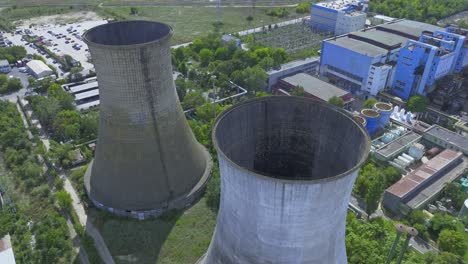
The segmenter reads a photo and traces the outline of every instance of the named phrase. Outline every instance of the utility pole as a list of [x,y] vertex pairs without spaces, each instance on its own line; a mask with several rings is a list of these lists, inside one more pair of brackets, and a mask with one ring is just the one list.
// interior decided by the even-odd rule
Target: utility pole
[[406,233],[407,228],[405,225],[401,224],[396,224],[395,227],[397,234],[392,246],[390,250],[389,254],[387,258],[386,264],[389,264],[395,253],[395,250],[400,239],[402,233]]

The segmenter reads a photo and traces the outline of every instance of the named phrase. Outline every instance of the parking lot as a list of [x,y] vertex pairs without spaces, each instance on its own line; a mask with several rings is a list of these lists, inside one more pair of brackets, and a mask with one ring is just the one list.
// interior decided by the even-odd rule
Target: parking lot
[[[97,20],[95,21],[89,21],[77,23],[73,23],[64,25],[47,25],[29,28],[33,35],[42,36],[51,45],[47,48],[60,56],[68,54],[74,59],[80,62],[84,69],[82,73],[86,74],[95,67],[87,61],[87,45],[82,41],[81,37],[84,32],[89,29],[96,26],[107,23],[107,20]],[[52,58],[46,57],[46,54],[40,54],[40,50],[33,45],[27,45],[27,42],[22,40],[22,35],[16,34],[5,33],[3,37],[12,42],[12,45],[24,46],[28,54],[38,54],[46,58],[47,63],[55,66],[61,76],[64,76],[64,72],[59,68],[59,64]],[[26,30],[26,28],[17,28],[20,29]]]

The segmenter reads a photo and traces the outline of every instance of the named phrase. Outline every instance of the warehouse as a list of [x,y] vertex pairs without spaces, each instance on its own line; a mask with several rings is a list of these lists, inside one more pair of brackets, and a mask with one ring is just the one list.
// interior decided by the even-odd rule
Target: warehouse
[[268,77],[267,82],[268,84],[267,91],[272,92],[272,86],[276,84],[278,80],[284,77],[296,74],[302,72],[310,74],[314,74],[317,72],[319,64],[319,57],[308,57],[308,58],[292,61],[288,63],[284,64],[277,68],[272,69],[267,72]]
[[363,6],[359,2],[351,0],[337,0],[339,1],[323,2],[312,4],[311,9],[311,15],[310,24],[312,28],[325,32],[331,32],[337,35],[345,34],[351,32],[363,29],[365,26],[366,18],[366,14],[360,11]]
[[423,138],[435,144],[444,148],[450,149],[464,153],[466,155],[468,155],[468,139],[461,135],[442,127],[437,125],[433,125],[427,129],[423,133]]
[[345,105],[353,101],[351,93],[347,91],[341,89],[333,85],[323,81],[317,78],[304,73],[298,73],[298,74],[281,79],[273,88],[273,93],[277,95],[288,95],[291,90],[298,86],[304,87],[304,96],[310,98],[318,99],[322,101],[328,102],[330,98],[335,96],[341,98],[345,104]]
[[71,83],[62,85],[63,89],[73,95],[75,99],[76,108],[79,110],[85,110],[94,107],[99,106],[100,102],[99,97],[99,86],[96,77],[88,78],[81,82]]
[[38,79],[53,74],[53,71],[43,62],[39,60],[32,60],[26,64],[32,76],[33,76]]
[[[384,194],[383,203],[386,208],[394,212],[402,211],[406,212],[410,209],[420,208],[424,203],[428,201],[442,189],[445,183],[455,180],[459,173],[458,172],[463,172],[463,168],[459,168],[459,164],[463,162],[462,167],[466,166],[463,158],[463,154],[452,150],[446,149],[439,154],[405,176],[396,183],[385,190]],[[422,192],[426,198],[419,196]],[[451,173],[455,169],[457,173]],[[432,190],[429,194],[426,190]]]

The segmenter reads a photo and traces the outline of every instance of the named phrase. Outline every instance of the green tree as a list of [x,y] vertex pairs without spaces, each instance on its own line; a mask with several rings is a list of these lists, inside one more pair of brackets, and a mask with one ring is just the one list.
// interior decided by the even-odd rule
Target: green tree
[[263,68],[266,72],[267,71],[273,67],[274,65],[274,60],[270,57],[266,57],[264,58],[259,62],[259,66]]
[[54,131],[60,140],[67,140],[72,139],[76,140],[80,138],[80,129],[81,117],[76,111],[72,110],[63,110],[58,113],[54,121]]
[[304,87],[297,85],[299,86],[296,86],[292,89],[291,90],[289,94],[293,96],[298,96],[303,97],[305,94]]
[[187,110],[195,108],[204,104],[206,100],[205,99],[199,92],[192,91],[188,93],[185,95],[182,105],[185,110]]
[[244,76],[246,77],[245,81],[245,85],[248,91],[254,94],[255,95],[257,91],[262,91],[266,88],[267,84],[266,81],[268,76],[265,71],[264,69],[263,69],[259,66],[253,66],[255,67],[250,68],[252,67],[247,68],[244,72]]
[[466,253],[468,248],[468,244],[464,237],[463,233],[457,231],[449,230],[442,230],[439,235],[438,244],[439,244],[439,248],[443,251],[449,252],[459,256],[464,256]]
[[431,219],[430,224],[430,229],[432,230],[436,237],[438,237],[441,231],[446,230],[452,230],[454,231],[461,227],[461,223],[458,222],[456,218],[447,214],[439,213],[435,213],[433,218]]
[[205,48],[201,50],[199,54],[200,58],[201,66],[205,67],[208,66],[209,62],[213,60],[214,55],[212,51],[208,49]]
[[384,187],[386,188],[392,185],[401,179],[402,176],[399,170],[392,166],[387,166],[382,172],[385,182],[384,183]]
[[49,97],[55,98],[58,102],[62,110],[72,110],[75,108],[74,101],[73,97],[68,93],[64,91],[60,85],[55,83],[50,85],[49,89],[47,91]]
[[130,10],[130,15],[137,15],[138,13],[138,9],[135,7],[131,7]]
[[287,61],[288,57],[288,55],[284,48],[277,48],[276,50],[275,48],[271,54],[271,56],[274,61],[274,65],[277,66],[278,66],[283,63]]
[[342,108],[344,106],[344,102],[342,98],[340,97],[335,96],[331,97],[328,101],[328,103],[329,103],[335,106]]
[[9,79],[7,84],[6,87],[6,91],[8,92],[12,92],[17,91],[23,88],[22,84],[21,83],[20,79],[16,78],[12,78],[10,79]]
[[218,48],[217,48],[214,54],[214,58],[217,60],[228,60],[229,58],[229,51],[227,47],[220,47]]
[[303,3],[299,3],[295,10],[296,13],[300,14],[309,13],[311,9],[311,3],[309,2],[301,2]]
[[8,82],[8,79],[6,75],[4,74],[0,74],[0,87],[1,87],[5,86]]
[[412,111],[410,112],[416,113],[414,112],[420,113],[425,111],[429,102],[429,100],[425,97],[421,95],[413,95],[415,96],[411,96],[408,101],[406,106],[407,110]]
[[364,103],[363,108],[372,108],[374,104],[378,102],[375,98],[371,98],[367,99]]
[[366,205],[366,210],[365,210],[368,215],[368,217],[373,213],[375,212],[378,207],[383,190],[382,182],[380,180],[376,179],[372,181],[370,181],[369,188],[364,198]]
[[69,193],[63,190],[56,192],[56,197],[60,207],[70,211],[72,207],[72,199]]

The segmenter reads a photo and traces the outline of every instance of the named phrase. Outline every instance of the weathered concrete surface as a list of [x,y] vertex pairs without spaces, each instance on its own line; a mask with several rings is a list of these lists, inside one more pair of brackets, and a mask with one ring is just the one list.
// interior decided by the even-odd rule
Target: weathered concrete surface
[[95,158],[85,177],[85,185],[89,196],[97,206],[117,214],[143,218],[148,215],[157,215],[168,209],[185,207],[200,194],[210,174],[211,162],[208,152],[196,141],[187,123],[179,102],[172,77],[171,54],[169,43],[173,31],[168,25],[156,22],[142,21],[125,21],[102,25],[89,30],[84,36],[84,40],[88,44],[96,70],[100,85],[100,114],[99,133]]
[[370,146],[370,139],[364,128],[350,115],[327,104],[304,98],[284,96],[256,99],[233,107],[217,119],[213,134],[213,140],[218,152],[221,175],[221,203],[215,232],[206,256],[202,263],[215,264],[272,263],[290,264],[301,263],[347,263],[344,240],[346,213],[351,191],[360,165],[366,160]]

